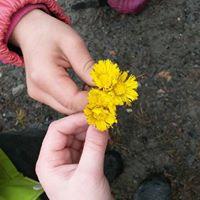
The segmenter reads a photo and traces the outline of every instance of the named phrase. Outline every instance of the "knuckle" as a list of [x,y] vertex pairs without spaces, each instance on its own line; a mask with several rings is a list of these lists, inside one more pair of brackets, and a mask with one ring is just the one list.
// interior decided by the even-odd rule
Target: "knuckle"
[[51,130],[55,130],[57,128],[58,122],[59,121],[53,121],[49,126],[49,128],[47,129]]
[[39,75],[37,71],[33,71],[28,75],[30,76],[30,80],[34,82],[37,82],[39,79]]
[[46,76],[43,75],[45,74],[40,71],[36,70],[32,71],[29,75],[31,83],[32,82],[37,85],[39,85],[43,84],[45,80],[44,80]]
[[31,98],[36,100],[37,98],[36,99],[36,94],[35,93],[32,89],[28,88],[27,91],[28,94]]

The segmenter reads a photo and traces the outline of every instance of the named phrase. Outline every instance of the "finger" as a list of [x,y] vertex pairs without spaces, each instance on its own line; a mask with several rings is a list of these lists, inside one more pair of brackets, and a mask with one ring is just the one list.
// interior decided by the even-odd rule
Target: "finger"
[[51,152],[62,150],[67,146],[72,144],[72,136],[73,138],[75,134],[78,134],[87,130],[88,126],[85,118],[83,114],[82,113],[78,113],[64,118],[54,122],[50,125],[45,138],[43,142],[42,149],[44,151],[48,154],[49,152],[53,153]]
[[75,139],[74,137],[74,140],[73,140],[71,145],[70,146],[71,148],[78,151],[83,148],[83,142]]
[[91,56],[84,42],[80,36],[69,26],[67,27],[68,29],[69,35],[71,35],[71,37],[67,37],[63,40],[62,41],[61,47],[63,50],[63,51],[71,64],[74,70],[81,79],[89,85],[94,85],[90,75],[90,72],[94,63],[94,61]]
[[88,92],[84,91],[80,91],[73,80],[70,78],[64,68],[55,66],[49,67],[57,70],[53,70],[49,71],[48,77],[43,82],[45,83],[41,84],[40,84],[47,93],[55,99],[64,107],[71,111],[69,114],[79,112],[83,110],[87,103],[87,96]]
[[31,92],[29,92],[29,96],[34,99],[51,107],[55,110],[56,110],[61,113],[66,114],[72,114],[74,111],[65,107],[56,100],[51,96],[47,93],[43,91],[39,88],[36,86],[31,86]]
[[54,85],[52,89],[51,87],[49,90],[49,94],[53,96],[61,105],[72,111],[72,113],[74,113],[79,112],[83,110],[87,104],[87,98],[88,92],[84,91],[79,91],[79,90],[74,82],[67,76],[61,76],[56,78],[59,78],[51,83],[55,84]]
[[71,150],[71,155],[73,164],[78,163],[80,159],[81,153],[79,151],[72,149]]
[[98,175],[103,174],[104,157],[106,148],[108,141],[108,133],[106,132],[101,132],[95,129],[94,127],[90,126],[87,132],[84,146],[82,155],[80,161],[79,165],[79,169],[85,172],[97,174]]
[[[62,103],[66,105],[63,105],[57,100],[62,97],[57,98],[57,96],[55,97],[50,93],[54,93],[55,84],[56,86],[55,80],[57,80],[56,73],[57,75],[56,67],[54,66],[50,66],[52,67],[48,70],[48,74],[41,70],[41,71],[39,74],[38,72],[33,75],[30,78],[30,71],[29,74],[27,69],[26,72],[26,80],[28,89],[28,93],[30,97],[40,102],[48,105],[61,113],[67,114],[71,114],[75,112],[75,111],[71,109],[66,106],[67,103]],[[61,69],[58,67],[59,74],[62,73],[66,74],[66,71],[63,69]],[[66,93],[71,91],[66,91],[69,87],[69,85],[65,91],[66,92]],[[43,74],[45,73],[46,75],[44,76]],[[47,66],[48,66],[48,64],[44,65]],[[55,75],[55,79],[54,77]]]
[[83,132],[79,134],[78,134],[75,136],[77,140],[78,139],[80,141],[85,141],[86,133],[87,132]]

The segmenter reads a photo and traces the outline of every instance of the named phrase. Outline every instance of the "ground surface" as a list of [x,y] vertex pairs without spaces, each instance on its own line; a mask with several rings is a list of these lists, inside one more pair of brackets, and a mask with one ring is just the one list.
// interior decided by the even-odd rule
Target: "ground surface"
[[[152,0],[144,11],[139,16],[129,15],[120,15],[106,7],[100,10],[93,8],[77,11],[70,10],[71,5],[78,1],[68,1],[60,0],[61,5],[71,14],[74,26],[83,37],[87,43],[91,53],[95,59],[110,58],[118,62],[121,67],[137,75],[141,85],[139,89],[140,99],[133,105],[132,109],[123,109],[119,111],[120,121],[117,127],[113,130],[114,138],[113,148],[117,149],[122,154],[125,164],[125,171],[115,182],[112,187],[117,199],[123,200],[130,199],[138,185],[150,173],[163,173],[171,180],[174,193],[173,199],[200,200],[200,47],[200,0]],[[1,66],[0,71],[0,131],[6,131],[12,129],[20,130],[24,128],[45,128],[53,120],[61,116],[49,108],[30,99],[27,95],[23,69],[15,68],[8,66]]]

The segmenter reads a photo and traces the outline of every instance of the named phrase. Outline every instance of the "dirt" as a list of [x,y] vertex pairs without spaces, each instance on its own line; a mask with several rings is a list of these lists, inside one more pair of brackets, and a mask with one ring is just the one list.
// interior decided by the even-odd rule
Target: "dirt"
[[[111,147],[119,151],[124,159],[125,167],[123,174],[111,185],[117,200],[130,200],[138,186],[149,174],[162,173],[171,181],[173,192],[173,200],[200,200],[200,194],[200,47],[200,0],[152,0],[143,12],[138,15],[120,15],[106,7],[102,8],[92,8],[76,11],[71,10],[71,5],[78,1],[60,1],[59,1],[67,13],[71,15],[74,27],[84,38],[94,59],[109,58],[119,63],[122,68],[128,70],[137,76],[140,83],[139,92],[141,98],[130,108],[119,109],[119,124],[112,130],[113,140]],[[32,100],[27,96],[24,69],[1,65],[0,70],[0,131],[19,130],[26,128],[46,128],[50,122],[62,116],[48,107]],[[20,85],[25,85],[17,88],[17,95],[13,88]]]

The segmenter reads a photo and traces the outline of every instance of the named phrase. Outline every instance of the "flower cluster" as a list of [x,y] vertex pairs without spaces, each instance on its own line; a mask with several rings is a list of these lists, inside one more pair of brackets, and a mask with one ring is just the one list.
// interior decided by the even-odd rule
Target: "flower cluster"
[[138,83],[136,80],[135,76],[131,75],[129,77],[128,72],[124,71],[120,71],[118,65],[109,60],[101,60],[97,62],[99,63],[94,64],[94,68],[92,69],[90,74],[92,78],[95,85],[96,86],[89,91],[88,99],[88,103],[85,109],[84,108],[84,113],[87,119],[89,125],[94,125],[99,131],[104,131],[111,127],[115,123],[117,123],[116,112],[116,107],[124,105],[124,104],[129,105],[134,101],[138,99],[138,94],[136,91],[138,87]]

